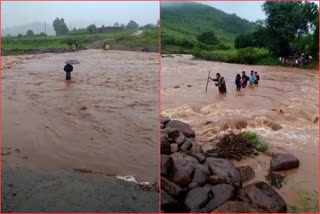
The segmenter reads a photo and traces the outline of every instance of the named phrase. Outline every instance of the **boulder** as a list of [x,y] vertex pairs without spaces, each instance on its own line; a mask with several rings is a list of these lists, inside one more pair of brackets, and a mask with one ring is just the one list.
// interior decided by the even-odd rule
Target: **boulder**
[[172,174],[174,165],[173,163],[173,159],[168,155],[162,154],[161,157],[161,176],[171,177],[169,176]]
[[214,175],[216,175],[224,179],[225,182],[234,186],[237,188],[241,188],[242,187],[242,183],[241,176],[239,172],[232,163],[232,162],[226,159],[224,159],[208,157],[207,159],[206,157],[206,164],[208,165],[210,172]]
[[177,197],[181,195],[183,193],[183,189],[179,186],[176,184],[172,182],[168,179],[162,176],[161,177],[161,189],[163,189],[162,191],[164,190],[169,193],[169,194],[173,196],[177,196]]
[[240,173],[242,180],[242,182],[245,182],[254,178],[255,177],[255,173],[253,169],[249,166],[241,166],[243,167],[239,167],[238,169]]
[[277,154],[272,157],[272,158],[270,166],[273,171],[287,170],[299,167],[299,159],[298,159],[294,156],[290,154]]
[[164,134],[162,134],[161,137],[161,154],[170,154],[171,150],[170,144],[168,140],[168,136]]
[[194,132],[189,125],[190,124],[185,123],[181,121],[176,120],[172,120],[166,124],[166,127],[175,128],[179,129],[184,135],[188,137],[193,137],[191,138],[195,137],[195,133]]
[[190,210],[194,210],[195,211],[205,206],[209,199],[210,199],[210,195],[209,192],[211,191],[210,188],[204,187],[196,187],[196,188],[189,190],[187,194],[185,199],[185,203],[186,207]]
[[214,185],[221,184],[225,183],[224,177],[223,179],[222,177],[215,175],[213,175],[209,177],[207,181],[209,182],[207,183]]
[[198,164],[195,167],[195,171],[193,176],[192,183],[189,184],[189,188],[193,188],[197,186],[201,186],[205,184],[207,181],[209,177],[210,172],[209,171],[208,167],[206,165]]
[[256,208],[247,203],[239,201],[227,201],[227,202],[223,204],[223,205],[212,211],[212,213],[266,213],[266,211],[258,208]]
[[175,143],[177,143],[180,147],[186,140],[186,138],[184,134],[183,134],[180,130],[179,135],[176,139],[175,137]]
[[226,184],[219,184],[221,185],[217,185],[210,188],[212,193],[213,197],[206,205],[206,206],[201,209],[200,212],[204,212],[206,213],[211,212],[215,209],[222,205],[224,203],[228,201],[233,199],[235,196],[235,189],[233,186]]
[[171,209],[178,205],[178,201],[176,200],[165,191],[163,190],[161,190],[161,209],[168,210],[166,209]]
[[179,151],[179,147],[177,143],[171,143],[170,145],[171,149],[171,153],[174,153]]
[[170,122],[171,119],[168,117],[161,115],[161,124],[162,124],[166,125],[169,121]]
[[173,157],[171,158],[173,159],[174,165],[173,175],[171,180],[182,187],[187,187],[192,181],[193,176],[195,168],[195,165],[198,164],[198,160],[190,156],[184,155],[180,153],[175,153],[169,156]]
[[275,122],[271,122],[269,125],[269,126],[273,131],[277,131],[283,128],[281,125]]
[[197,143],[193,141],[193,143],[192,147],[188,150],[184,151],[185,153],[186,154],[198,159],[198,160],[200,163],[204,163],[206,159],[206,158],[203,151],[201,146]]
[[265,210],[271,213],[283,213],[287,212],[287,206],[285,200],[270,186],[266,183],[264,182],[256,182],[254,183],[246,186],[242,189],[239,191],[238,195],[239,199],[261,209]]
[[167,133],[169,141],[174,142],[175,142],[175,139],[179,137],[180,133],[179,129],[174,128],[170,128],[168,131],[168,135]]
[[191,148],[193,144],[193,140],[189,138],[187,138],[183,144],[182,144],[180,148],[182,152],[183,150],[184,152],[190,149],[191,149]]

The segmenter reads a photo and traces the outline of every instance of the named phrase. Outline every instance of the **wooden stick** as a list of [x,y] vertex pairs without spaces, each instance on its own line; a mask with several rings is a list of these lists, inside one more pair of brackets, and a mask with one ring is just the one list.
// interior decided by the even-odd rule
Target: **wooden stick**
[[207,81],[206,88],[205,92],[207,93],[208,86],[210,74],[211,72],[211,70],[209,70],[208,75]]

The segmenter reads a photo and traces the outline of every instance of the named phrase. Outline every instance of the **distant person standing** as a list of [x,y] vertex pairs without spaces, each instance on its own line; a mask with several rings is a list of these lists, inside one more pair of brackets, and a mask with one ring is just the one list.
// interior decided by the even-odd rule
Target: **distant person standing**
[[247,85],[248,80],[249,82],[249,77],[246,75],[245,71],[242,71],[242,88],[245,88]]
[[256,78],[253,70],[252,69],[250,76],[250,80],[249,81],[251,87],[254,83]]
[[218,86],[219,92],[222,94],[226,94],[227,92],[226,84],[224,79],[225,78],[221,76],[219,72],[218,74],[217,72],[216,77],[214,80],[213,78],[209,77],[212,81],[216,81],[217,83],[214,85]]
[[66,73],[66,80],[71,80],[71,73],[73,70],[73,66],[71,64],[67,63],[64,68],[64,70]]
[[257,86],[259,83],[260,77],[256,71],[255,74],[255,82],[254,82]]
[[240,91],[241,89],[241,78],[240,74],[237,74],[235,80],[236,87],[237,91]]

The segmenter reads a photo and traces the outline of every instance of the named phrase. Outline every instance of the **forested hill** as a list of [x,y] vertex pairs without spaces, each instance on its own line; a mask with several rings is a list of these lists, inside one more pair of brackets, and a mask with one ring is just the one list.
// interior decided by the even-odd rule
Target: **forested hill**
[[187,34],[191,36],[196,36],[201,33],[208,31],[214,31],[219,40],[223,41],[224,40],[229,42],[233,40],[237,35],[245,33],[252,32],[256,29],[256,25],[253,23],[239,17],[234,14],[228,14],[222,11],[212,7],[198,3],[192,2],[161,2],[161,15],[162,33],[167,34],[174,33],[183,34]]

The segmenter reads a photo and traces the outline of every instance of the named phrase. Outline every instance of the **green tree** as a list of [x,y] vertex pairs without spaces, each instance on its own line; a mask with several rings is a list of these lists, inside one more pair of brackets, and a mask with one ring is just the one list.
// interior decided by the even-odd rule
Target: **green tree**
[[20,32],[18,35],[18,38],[22,38],[22,34]]
[[27,36],[34,36],[34,34],[32,30],[28,30],[26,33]]
[[47,35],[46,33],[42,32],[39,34],[39,36],[44,37],[48,36]]
[[69,33],[69,30],[66,24],[65,23],[63,18],[59,19],[60,18],[56,18],[53,23],[53,27],[56,33],[56,35],[63,35],[67,33],[68,31]]
[[139,28],[139,26],[135,21],[131,20],[130,21],[127,25],[126,28],[130,29],[134,29],[135,30]]
[[89,25],[86,29],[89,33],[96,33],[97,31],[97,29],[95,25],[93,24]]
[[268,35],[272,43],[270,41],[269,47],[272,52],[278,56],[286,56],[292,54],[294,45],[293,42],[298,40],[303,37],[309,34],[312,28],[314,28],[313,21],[319,16],[318,7],[315,3],[311,2],[291,1],[266,1],[263,5],[263,9],[267,17],[265,23],[268,30]]
[[201,34],[197,37],[198,41],[209,45],[215,45],[219,43],[219,41],[216,37],[213,31],[209,31],[211,32],[205,32]]
[[113,27],[120,27],[119,23],[114,23]]

